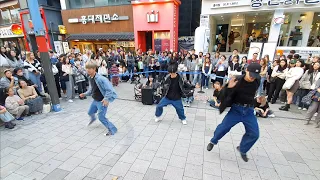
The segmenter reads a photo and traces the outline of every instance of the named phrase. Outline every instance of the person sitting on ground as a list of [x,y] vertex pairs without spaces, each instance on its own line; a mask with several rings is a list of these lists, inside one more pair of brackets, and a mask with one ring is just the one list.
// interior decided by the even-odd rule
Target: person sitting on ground
[[271,117],[275,117],[275,114],[274,116],[272,109],[271,111],[269,105],[265,96],[260,96],[255,99],[255,106],[254,104],[256,116],[262,117],[265,118]]
[[19,81],[20,88],[18,91],[18,93],[21,98],[21,99],[25,101],[25,104],[29,106],[29,112],[32,113],[38,114],[42,112],[43,108],[43,102],[42,98],[38,96],[37,92],[36,92],[34,87],[30,86],[28,86],[26,82],[21,80],[22,81]]
[[222,87],[219,81],[216,81],[214,84],[214,88],[213,97],[210,101],[209,99],[208,101],[211,107],[218,109],[220,105],[221,101],[221,93]]
[[24,100],[23,100],[18,96],[14,94],[14,92],[13,88],[8,88],[6,92],[8,96],[6,99],[5,104],[6,107],[8,112],[15,116],[16,120],[21,120],[25,119],[21,116],[23,115],[27,115],[29,112],[29,107],[26,105],[25,104]]
[[5,77],[4,75],[0,80],[0,88],[14,88],[15,91],[18,87],[18,79],[13,76],[11,71],[10,69],[6,69],[4,72]]
[[9,113],[5,107],[0,105],[0,118],[5,124],[5,128],[9,129],[13,129],[16,124],[12,122],[15,118]]

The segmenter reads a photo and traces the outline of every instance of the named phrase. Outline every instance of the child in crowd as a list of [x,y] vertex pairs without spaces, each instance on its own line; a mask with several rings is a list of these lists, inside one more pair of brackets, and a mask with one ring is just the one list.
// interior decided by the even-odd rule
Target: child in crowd
[[216,81],[213,86],[214,86],[213,98],[210,100],[208,100],[209,103],[211,107],[218,109],[220,105],[221,101],[221,93],[222,87],[219,81]]
[[274,112],[270,110],[269,107],[267,100],[265,96],[260,96],[255,99],[255,103],[254,108],[255,106],[255,112],[256,116],[262,117],[265,118],[270,117],[274,117],[276,116],[272,113]]
[[139,57],[138,66],[138,72],[143,72],[143,68],[144,68],[142,59],[143,58]]
[[118,86],[119,82],[119,76],[118,78],[119,73],[119,69],[116,64],[117,63],[113,63],[112,66],[109,71],[110,71],[109,74],[110,74],[112,78],[112,82],[113,86]]

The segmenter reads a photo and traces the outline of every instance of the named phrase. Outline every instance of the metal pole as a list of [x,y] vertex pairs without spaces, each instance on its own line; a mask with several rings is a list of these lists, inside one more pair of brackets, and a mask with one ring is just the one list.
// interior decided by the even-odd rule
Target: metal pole
[[49,93],[50,94],[53,106],[53,111],[57,112],[61,110],[60,104],[54,77],[52,71],[52,66],[50,60],[50,58],[48,52],[48,47],[46,41],[45,35],[46,31],[45,31],[43,22],[41,16],[39,7],[38,0],[28,0],[28,5],[32,21],[34,26],[34,30],[36,38],[36,40],[40,54],[42,62],[42,67],[44,68],[44,72],[48,87]]
[[53,51],[55,51],[54,38],[54,36],[52,28],[52,24],[54,24],[51,20],[50,22],[49,25],[50,23],[50,28],[52,39],[52,46],[53,44],[52,48],[53,46]]

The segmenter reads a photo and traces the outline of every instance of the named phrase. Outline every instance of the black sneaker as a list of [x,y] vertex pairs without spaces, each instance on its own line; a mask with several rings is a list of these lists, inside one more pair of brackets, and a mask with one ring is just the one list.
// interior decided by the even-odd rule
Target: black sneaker
[[106,136],[111,136],[112,134],[113,133],[109,132],[104,135]]
[[11,123],[7,122],[5,124],[5,128],[9,129],[13,129],[14,127]]
[[207,150],[210,151],[213,149],[214,145],[214,144],[210,142],[207,146]]
[[237,150],[238,150],[240,154],[242,159],[246,162],[248,162],[249,159],[248,159],[247,155],[240,152],[240,148],[238,145]]
[[89,126],[97,119],[93,119],[92,121],[91,119],[87,126]]
[[13,125],[15,128],[16,124],[11,121],[9,123]]

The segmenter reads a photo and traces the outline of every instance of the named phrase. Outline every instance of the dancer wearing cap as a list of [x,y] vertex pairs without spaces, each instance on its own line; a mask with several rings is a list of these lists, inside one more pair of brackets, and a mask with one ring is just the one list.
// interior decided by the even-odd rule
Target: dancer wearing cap
[[182,102],[182,98],[181,100],[183,93],[185,96],[187,90],[185,89],[190,87],[193,86],[186,81],[182,80],[184,79],[177,73],[178,65],[175,63],[171,63],[168,67],[168,69],[169,75],[166,76],[163,83],[164,93],[165,96],[162,98],[156,108],[155,117],[155,122],[159,122],[161,120],[159,119],[163,112],[163,107],[170,105],[174,106],[179,117],[183,125],[187,125],[186,117],[184,112],[184,108]]
[[236,148],[240,153],[243,160],[247,163],[248,159],[246,154],[259,138],[259,127],[257,121],[257,119],[254,114],[254,98],[260,84],[260,74],[261,68],[260,64],[256,63],[252,63],[247,67],[245,75],[234,77],[230,80],[228,84],[224,87],[222,91],[221,104],[219,108],[221,114],[227,107],[231,107],[230,111],[226,115],[221,124],[218,125],[214,133],[214,135],[207,147],[207,151],[211,151],[213,148],[224,135],[229,132],[231,128],[240,122],[244,124],[246,132],[242,138],[240,145]]

